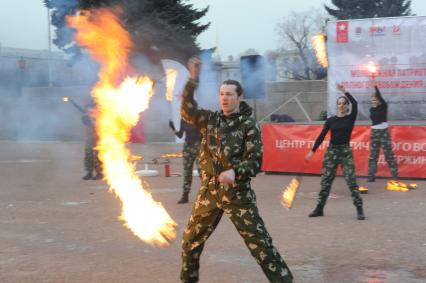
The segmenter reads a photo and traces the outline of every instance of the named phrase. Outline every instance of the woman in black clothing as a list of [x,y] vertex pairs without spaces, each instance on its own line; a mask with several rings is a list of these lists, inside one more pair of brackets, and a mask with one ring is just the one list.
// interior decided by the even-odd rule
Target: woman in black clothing
[[370,117],[372,121],[370,141],[370,148],[368,176],[368,182],[375,182],[375,175],[377,168],[377,163],[379,155],[380,147],[382,148],[387,162],[392,175],[392,178],[397,179],[398,175],[398,168],[393,153],[391,140],[388,129],[387,116],[387,103],[383,98],[377,86],[375,86],[375,93],[372,95],[371,100],[372,107],[370,109]]
[[[356,207],[358,220],[365,220],[363,209],[363,202],[359,192],[357,182],[356,184],[355,170],[352,152],[350,145],[350,139],[351,135],[357,115],[357,102],[350,93],[346,91],[343,85],[337,85],[338,89],[345,94],[337,99],[337,115],[327,119],[322,130],[315,143],[311,151],[306,155],[305,159],[309,160],[323,141],[328,131],[331,131],[330,143],[323,160],[322,176],[321,181],[321,190],[319,194],[317,206],[309,215],[309,217],[316,217],[324,215],[323,210],[330,192],[331,186],[335,176],[338,165],[341,164],[346,182],[351,192],[353,202]],[[349,114],[349,104],[353,105]]]

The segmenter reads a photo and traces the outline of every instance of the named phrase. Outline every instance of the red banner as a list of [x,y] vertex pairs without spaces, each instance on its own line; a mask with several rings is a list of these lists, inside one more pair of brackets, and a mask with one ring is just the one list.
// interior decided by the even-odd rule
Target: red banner
[[[309,151],[313,146],[315,140],[321,131],[323,125],[292,125],[270,124],[262,124],[262,139],[264,147],[262,170],[272,172],[295,172],[321,174],[322,162],[325,150],[328,146],[330,132],[309,162],[305,162],[304,158]],[[424,166],[426,165],[426,126],[391,126],[389,129],[392,140],[392,145],[396,160],[398,164],[400,177],[426,178],[426,171]],[[360,176],[366,176],[368,172],[369,140],[370,140],[370,126],[356,126],[352,132],[351,145],[354,155],[356,174]],[[390,176],[390,172],[381,149],[378,164],[378,171],[376,176]],[[337,174],[341,175],[340,168]]]
[[339,21],[337,22],[336,23],[336,42],[341,43],[346,43],[348,42],[349,34],[349,22],[347,21]]

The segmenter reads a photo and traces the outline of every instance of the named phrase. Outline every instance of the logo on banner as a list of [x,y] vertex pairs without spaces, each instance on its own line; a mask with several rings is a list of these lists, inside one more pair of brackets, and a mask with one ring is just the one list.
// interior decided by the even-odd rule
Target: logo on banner
[[384,26],[372,26],[369,28],[369,32],[370,36],[384,36],[386,31],[386,27]]
[[347,43],[348,41],[348,32],[349,22],[347,21],[340,21],[336,23],[336,42],[339,43]]
[[400,35],[400,26],[398,25],[393,25],[392,32],[393,35]]

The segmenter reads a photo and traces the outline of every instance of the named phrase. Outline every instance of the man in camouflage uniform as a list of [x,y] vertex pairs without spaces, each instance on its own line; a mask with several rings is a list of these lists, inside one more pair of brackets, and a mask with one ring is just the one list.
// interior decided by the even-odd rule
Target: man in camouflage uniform
[[[98,157],[98,151],[94,148],[96,147],[97,135],[95,127],[95,123],[92,116],[92,112],[95,106],[93,102],[86,105],[84,115],[83,113],[82,120],[83,123],[86,127],[86,138],[85,147],[84,164],[87,174],[83,178],[83,180],[91,180],[89,179],[97,180],[102,179],[101,163]],[[97,174],[93,176],[93,170]]]
[[[181,198],[178,202],[178,204],[188,203],[189,199],[189,195],[191,188],[192,183],[193,171],[194,162],[198,164],[197,160],[199,156],[200,148],[200,133],[198,129],[190,124],[181,119],[180,128],[177,132],[172,121],[168,122],[170,127],[178,138],[182,138],[183,134],[185,134],[185,141],[183,147],[183,180],[183,192]],[[201,171],[197,168],[199,173]]]
[[191,77],[185,88],[181,109],[181,116],[187,121],[200,129],[202,137],[200,156],[200,163],[202,174],[202,183],[192,210],[190,218],[183,235],[182,244],[182,260],[181,281],[188,283],[198,282],[199,274],[199,261],[205,242],[216,228],[223,214],[227,214],[244,240],[251,253],[256,259],[270,282],[293,282],[293,277],[288,267],[276,249],[272,244],[272,240],[258,211],[255,194],[250,185],[250,178],[255,176],[260,169],[262,158],[262,148],[260,130],[255,120],[251,117],[252,111],[248,104],[242,101],[242,87],[237,81],[225,81],[222,85],[220,91],[220,103],[222,111],[214,112],[198,108],[193,96],[197,83],[200,65],[200,61],[196,58],[192,58],[188,65]]

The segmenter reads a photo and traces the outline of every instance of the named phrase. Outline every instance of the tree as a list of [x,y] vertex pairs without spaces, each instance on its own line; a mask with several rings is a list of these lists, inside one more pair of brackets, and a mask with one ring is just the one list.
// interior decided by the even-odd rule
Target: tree
[[317,11],[313,9],[303,12],[293,12],[287,17],[277,24],[276,30],[281,42],[281,47],[278,52],[283,59],[282,65],[286,70],[287,75],[284,77],[297,80],[304,80],[321,79],[326,76],[326,71],[316,60],[314,52],[310,47],[312,37],[318,32],[324,30],[325,17]]
[[375,18],[378,17],[386,17],[407,16],[412,15],[410,6],[411,4],[411,0],[331,0],[332,4],[337,8],[334,9],[324,4],[325,9],[330,15],[339,20],[350,19]]
[[109,7],[120,5],[123,9],[123,13],[122,22],[132,37],[135,44],[135,51],[147,55],[152,61],[157,62],[162,58],[167,58],[184,62],[191,56],[199,52],[199,48],[196,42],[197,36],[207,29],[210,23],[204,25],[197,23],[207,12],[209,7],[199,10],[195,9],[192,4],[185,4],[186,0],[65,0],[44,0],[45,5],[52,10],[51,22],[57,28],[54,44],[66,52],[78,57],[81,53],[80,48],[73,42],[73,35],[74,31],[66,26],[65,19],[67,15],[73,15],[80,9],[95,9],[101,7]]

